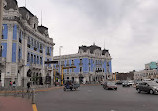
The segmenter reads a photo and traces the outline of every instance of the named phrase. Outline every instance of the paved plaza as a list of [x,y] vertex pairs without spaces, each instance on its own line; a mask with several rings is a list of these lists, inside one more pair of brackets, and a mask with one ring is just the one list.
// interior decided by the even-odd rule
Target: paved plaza
[[61,89],[54,90],[46,92],[39,92],[36,97],[36,100],[38,111],[157,111],[158,101],[158,95],[153,95],[142,93],[140,94],[136,92],[135,88],[131,87],[123,88],[122,86],[118,86],[118,90],[117,91],[109,90],[104,90],[100,85],[98,86],[81,86],[79,90],[75,91],[67,91],[65,92]]

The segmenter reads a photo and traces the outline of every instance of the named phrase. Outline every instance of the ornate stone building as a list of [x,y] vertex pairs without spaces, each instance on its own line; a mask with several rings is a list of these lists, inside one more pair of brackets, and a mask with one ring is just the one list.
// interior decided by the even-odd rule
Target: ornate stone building
[[53,77],[52,65],[46,65],[45,66],[44,61],[53,60],[53,47],[55,44],[53,43],[53,39],[49,37],[48,30],[48,28],[43,26],[38,26],[38,18],[33,14],[25,7],[18,7],[17,2],[16,0],[6,0],[3,12],[3,21],[2,44],[1,42],[2,48],[2,55],[0,63],[0,78],[3,86],[7,86],[9,83],[9,81],[16,81],[17,85],[19,86],[23,85],[26,86],[26,83],[31,80],[33,84],[43,84],[45,81],[46,76],[51,76]]
[[60,56],[55,56],[54,59],[55,60],[59,61],[57,65],[54,65],[55,70],[61,74],[60,71],[60,64],[61,62],[61,67],[69,67],[74,66],[77,68],[69,69],[65,69],[63,70],[64,76],[64,80],[70,80],[75,81],[81,83],[91,82],[95,82],[97,81],[99,82],[103,80],[104,79],[106,79],[106,75],[112,75],[112,68],[111,61],[112,59],[108,50],[104,49],[105,50],[101,50],[101,47],[99,47],[94,44],[95,45],[87,46],[80,46],[77,54],[64,55]]

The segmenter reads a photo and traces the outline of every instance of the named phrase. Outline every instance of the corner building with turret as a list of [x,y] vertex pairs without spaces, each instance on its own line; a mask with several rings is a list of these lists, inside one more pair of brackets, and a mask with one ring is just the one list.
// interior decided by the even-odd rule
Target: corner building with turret
[[49,37],[48,30],[48,28],[44,26],[38,26],[39,21],[37,17],[33,14],[25,7],[18,7],[17,2],[16,0],[4,0],[3,19],[2,24],[3,22],[2,39],[2,56],[0,60],[0,79],[3,87],[4,86],[8,86],[10,81],[15,81],[18,87],[19,86],[26,86],[27,81],[31,81],[33,85],[41,85],[45,83],[46,76],[50,76],[53,77],[52,65],[46,65],[45,66],[44,61],[49,61],[53,60],[53,48],[55,44],[53,43],[53,39]]
[[[78,83],[84,83],[82,84],[89,83],[93,83],[100,82],[104,80],[109,79],[112,75],[112,65],[111,61],[112,59],[110,55],[109,50],[104,49],[103,51],[101,48],[102,47],[97,46],[94,44],[90,46],[80,46],[78,52],[79,53],[74,54],[58,56],[54,56],[54,60],[58,61],[58,64],[54,65],[55,73],[56,71],[58,75],[55,76],[57,77],[54,77],[57,82],[60,82],[60,77],[62,70],[60,69],[65,67],[69,69],[63,69],[63,75],[64,81],[69,80],[74,81]],[[77,67],[75,68],[71,68],[72,67]],[[68,68],[69,66],[70,68]]]

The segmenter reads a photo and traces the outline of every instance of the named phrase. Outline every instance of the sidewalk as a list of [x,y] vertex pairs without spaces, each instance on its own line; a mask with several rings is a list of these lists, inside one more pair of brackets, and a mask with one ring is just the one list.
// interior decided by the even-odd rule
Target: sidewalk
[[27,99],[26,99],[19,97],[11,97],[13,96],[6,97],[0,96],[0,111],[33,111],[31,102]]

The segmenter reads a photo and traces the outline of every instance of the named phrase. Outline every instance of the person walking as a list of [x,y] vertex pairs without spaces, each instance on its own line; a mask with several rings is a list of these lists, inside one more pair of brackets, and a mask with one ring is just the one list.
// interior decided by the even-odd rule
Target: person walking
[[29,81],[27,84],[27,92],[29,92],[31,84],[30,83]]
[[13,86],[14,89],[16,86],[16,82],[14,81],[12,86]]
[[12,84],[12,81],[10,81],[9,85],[11,88]]

